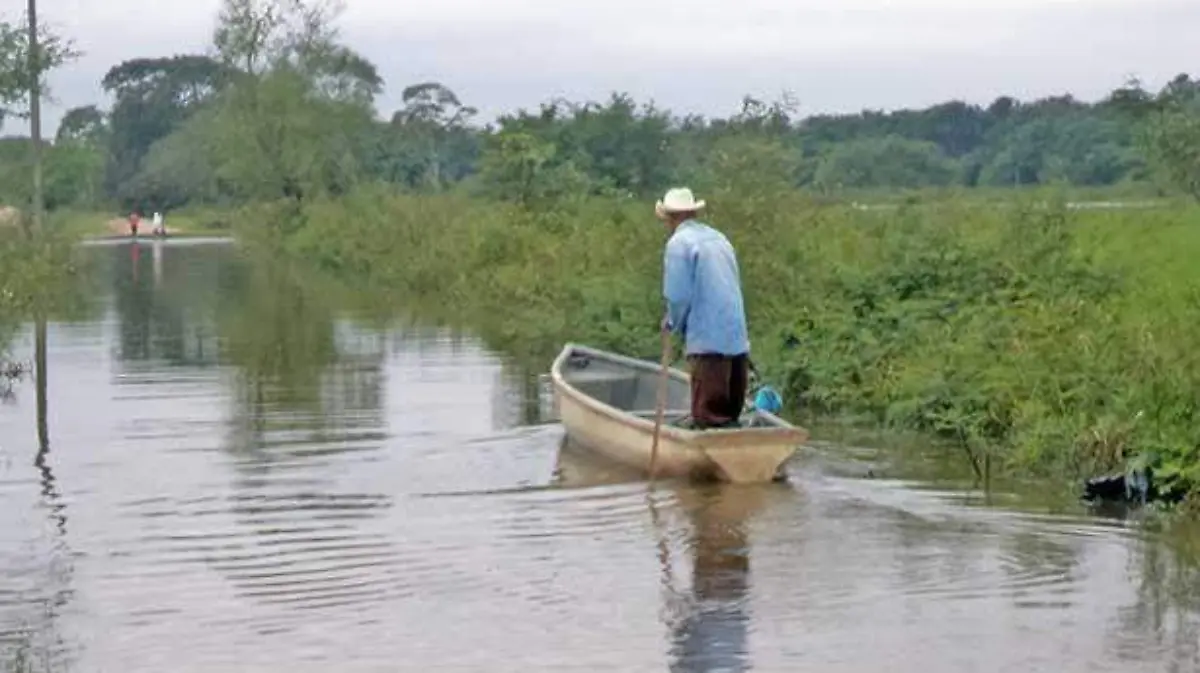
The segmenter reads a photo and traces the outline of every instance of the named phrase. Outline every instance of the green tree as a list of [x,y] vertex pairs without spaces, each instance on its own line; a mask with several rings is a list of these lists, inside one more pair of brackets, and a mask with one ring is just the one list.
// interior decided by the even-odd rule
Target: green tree
[[337,8],[326,4],[308,4],[299,0],[226,0],[213,39],[224,63],[243,65],[234,85],[223,94],[212,120],[212,135],[208,140],[213,170],[222,189],[237,198],[250,200],[299,199],[344,192],[363,175],[362,139],[373,131],[373,96],[383,85],[373,65],[336,42],[337,32],[332,23]]
[[46,208],[51,210],[68,206],[85,207],[96,204],[103,199],[103,179],[104,159],[98,148],[81,143],[63,142],[49,147],[46,154],[45,195]]
[[824,189],[881,187],[908,188],[930,185],[948,185],[955,181],[959,172],[956,162],[944,156],[936,144],[926,141],[909,140],[899,136],[890,135],[882,138],[856,140],[838,144],[820,163],[814,177],[815,184]]
[[395,112],[391,121],[391,127],[404,181],[414,187],[427,186],[433,189],[440,189],[446,181],[462,179],[470,170],[470,164],[477,152],[477,145],[469,141],[471,131],[468,124],[477,113],[475,108],[464,105],[452,90],[438,82],[425,82],[407,86],[402,93],[403,107]]
[[1147,135],[1150,155],[1168,182],[1200,201],[1200,107],[1193,105],[1173,104],[1151,123]]
[[979,184],[1000,186],[1018,184],[1036,184],[1060,181],[1078,185],[1103,185],[1118,182],[1139,164],[1127,130],[1117,121],[1078,111],[1070,114],[1036,118],[1029,122],[1011,127],[1010,132],[997,138],[989,149],[992,155],[978,157],[980,168],[977,179]]
[[1140,139],[1150,161],[1165,182],[1200,201],[1200,81],[1192,80],[1187,74],[1180,74],[1172,80],[1153,98],[1128,90],[1120,99],[1132,116],[1142,122]]
[[588,178],[570,162],[556,162],[558,151],[555,145],[526,132],[505,130],[488,137],[482,159],[480,177],[486,189],[493,197],[516,202],[526,207],[572,194],[587,193]]
[[229,68],[251,78],[262,76],[285,61],[304,71],[355,73],[359,82],[381,83],[372,65],[337,43],[337,31],[333,23],[343,7],[337,2],[328,0],[222,0],[212,40],[220,61]]
[[215,113],[211,110],[203,110],[192,117],[173,133],[157,141],[151,146],[142,163],[142,167],[131,182],[130,192],[137,194],[139,203],[147,210],[166,210],[180,207],[189,203],[215,203],[221,200],[221,189],[213,163],[214,155],[210,142],[215,133],[214,124]]
[[97,146],[105,141],[107,132],[107,122],[104,113],[94,104],[70,109],[64,115],[55,136],[55,143],[72,142],[81,142]]
[[93,105],[70,109],[63,117],[56,132],[54,145],[47,148],[45,197],[47,208],[52,209],[65,206],[92,206],[103,200],[103,183],[108,134],[105,114]]
[[206,56],[180,55],[167,58],[133,59],[112,67],[102,80],[103,89],[113,95],[116,100],[109,116],[105,182],[106,192],[128,206],[139,203],[140,197],[135,188],[135,177],[141,169],[144,158],[154,144],[180,128],[191,116],[214,101],[230,82],[231,72],[220,63]]
[[778,100],[767,103],[751,96],[744,96],[738,113],[732,117],[727,124],[728,128],[736,131],[757,133],[777,138],[784,137],[792,131],[799,107],[797,100],[790,92],[785,92]]
[[301,198],[344,192],[358,177],[361,167],[355,152],[357,135],[369,128],[371,121],[370,109],[314,97],[313,82],[291,68],[281,67],[264,76],[251,87],[238,87],[227,96],[214,118],[213,157],[217,178],[230,193],[243,199]]
[[639,106],[626,94],[614,94],[606,104],[590,102],[581,105],[557,100],[543,105],[536,114],[523,111],[499,118],[499,131],[526,134],[556,147],[554,162],[585,173],[595,188],[642,195],[649,195],[662,189],[676,174],[671,147],[672,118],[668,112],[649,106]]
[[49,88],[45,81],[45,74],[77,58],[81,53],[74,48],[73,41],[61,37],[49,31],[44,26],[38,26],[38,53],[33,61],[37,64],[31,71],[29,33],[24,20],[14,23],[0,20],[0,127],[7,116],[28,117],[29,92],[36,76],[43,96],[49,95]]
[[0,204],[28,204],[31,198],[30,163],[29,138],[12,136],[0,138]]

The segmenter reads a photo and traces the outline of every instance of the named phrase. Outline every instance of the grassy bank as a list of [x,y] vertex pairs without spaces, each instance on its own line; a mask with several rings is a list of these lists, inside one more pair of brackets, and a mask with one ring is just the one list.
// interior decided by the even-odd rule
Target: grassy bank
[[[1189,333],[1200,320],[1200,272],[1189,262],[1200,249],[1199,208],[1177,205],[1134,211],[1073,211],[1038,194],[997,209],[955,199],[908,203],[882,212],[823,204],[747,174],[706,192],[713,207],[707,219],[727,233],[740,251],[756,362],[783,385],[795,413],[832,414],[945,436],[997,471],[1057,478],[1077,489],[1076,479],[1145,459],[1156,461],[1163,487],[1191,491],[1200,481],[1200,432],[1195,425],[1200,364]],[[568,338],[655,358],[663,232],[646,203],[597,198],[549,203],[529,210],[457,196],[407,197],[367,188],[337,201],[311,204],[298,212],[265,205],[245,217],[249,238],[264,238],[263,222],[277,222],[273,244],[356,283],[395,292],[399,302],[427,307],[448,320],[474,326],[500,348],[546,358]]]

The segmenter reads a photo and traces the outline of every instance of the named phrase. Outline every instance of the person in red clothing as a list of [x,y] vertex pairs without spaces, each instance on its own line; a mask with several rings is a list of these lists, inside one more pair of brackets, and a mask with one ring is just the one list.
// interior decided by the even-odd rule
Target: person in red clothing
[[135,211],[129,215],[130,230],[131,236],[136,238],[138,234],[138,229],[140,221],[140,215]]

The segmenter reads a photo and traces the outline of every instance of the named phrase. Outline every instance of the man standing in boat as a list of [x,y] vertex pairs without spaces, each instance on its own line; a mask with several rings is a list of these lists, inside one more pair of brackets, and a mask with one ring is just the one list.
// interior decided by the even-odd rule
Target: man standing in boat
[[705,204],[704,200],[696,201],[690,188],[673,188],[656,205],[656,214],[667,226],[670,236],[665,248],[663,290],[667,307],[661,328],[684,338],[691,379],[691,417],[696,429],[737,426],[745,402],[749,373],[749,341],[737,259],[732,245],[722,233],[697,219]]

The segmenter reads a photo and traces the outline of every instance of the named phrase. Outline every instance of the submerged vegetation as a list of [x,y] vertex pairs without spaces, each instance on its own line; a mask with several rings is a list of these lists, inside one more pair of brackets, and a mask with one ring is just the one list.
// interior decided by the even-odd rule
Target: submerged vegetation
[[[1061,96],[1025,103],[1003,96],[985,107],[953,101],[926,109],[800,118],[789,98],[771,103],[749,99],[728,119],[683,118],[617,94],[604,103],[549,103],[480,128],[473,109],[440,82],[405,87],[402,108],[381,121],[374,103],[384,83],[372,64],[338,41],[330,5],[292,0],[225,0],[213,41],[215,54],[136,59],[113,66],[102,82],[114,105],[67,112],[48,151],[48,206],[76,219],[81,209],[193,210],[218,227],[228,222],[257,254],[321,269],[355,285],[392,296],[398,307],[481,331],[498,347],[544,359],[567,338],[649,357],[656,351],[663,230],[651,217],[651,200],[671,184],[688,183],[712,204],[705,218],[728,234],[740,251],[757,365],[784,386],[795,413],[833,415],[938,435],[963,448],[978,468],[1071,479],[1150,463],[1162,490],[1181,496],[1200,489],[1200,433],[1195,422],[1200,366],[1187,334],[1200,319],[1200,275],[1186,260],[1198,251],[1200,84],[1183,74],[1154,94],[1131,82],[1095,104]],[[1067,202],[1082,197],[1155,198],[1152,207],[1083,209]],[[24,154],[0,141],[0,171],[19,176]],[[24,196],[1,179],[0,196],[20,207]]]

